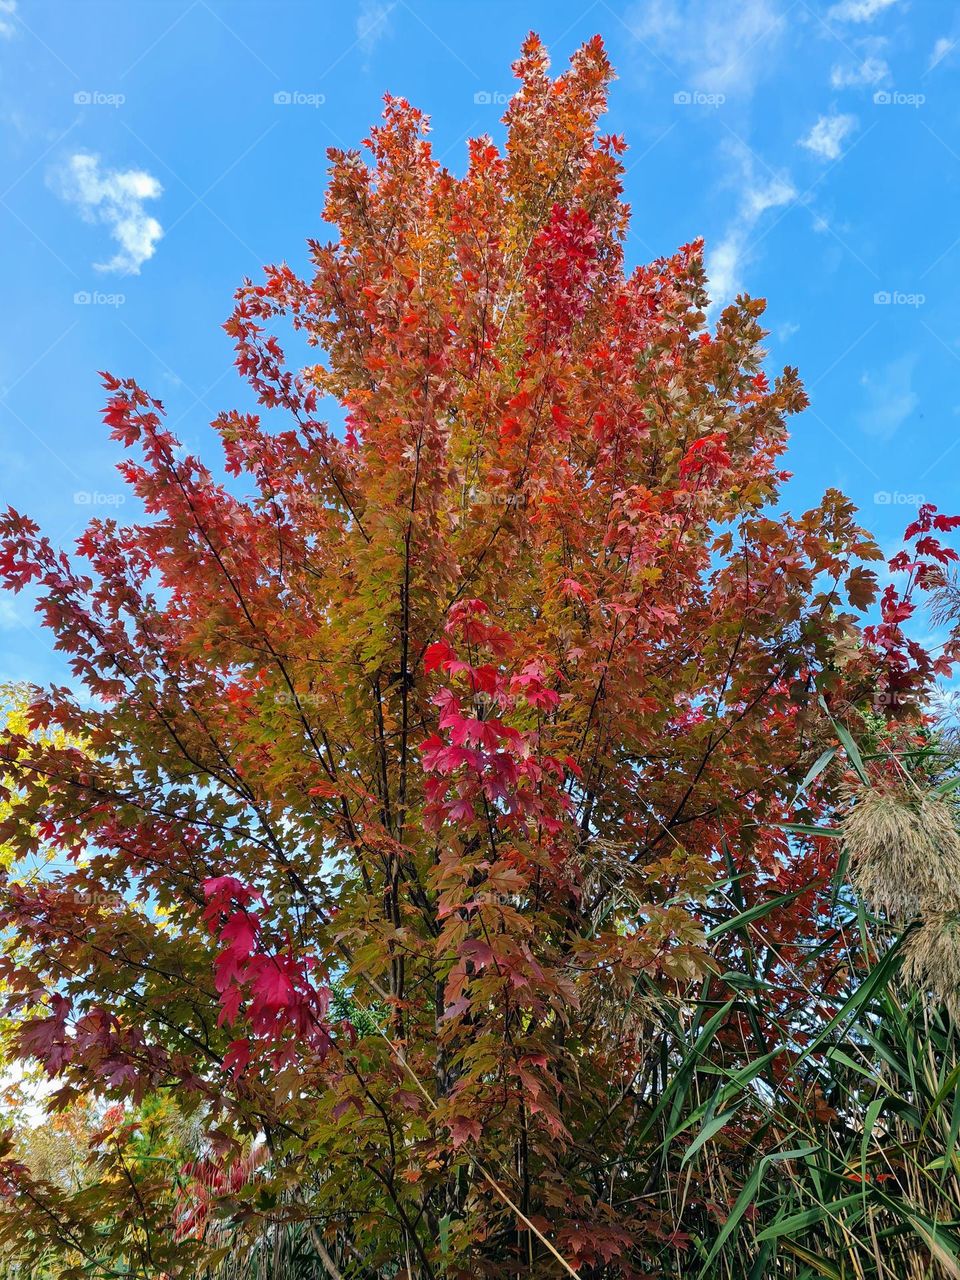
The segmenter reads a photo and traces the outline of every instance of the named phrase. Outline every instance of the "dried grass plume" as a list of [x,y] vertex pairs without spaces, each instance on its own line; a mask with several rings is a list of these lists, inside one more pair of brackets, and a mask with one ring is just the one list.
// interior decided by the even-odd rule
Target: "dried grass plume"
[[909,935],[905,944],[902,977],[907,984],[931,993],[946,1006],[955,1018],[960,1012],[960,911],[934,911],[925,916],[917,929]]
[[910,797],[903,793],[875,788],[862,788],[842,824],[843,836],[850,858],[850,875],[855,886],[873,910],[885,912],[893,921],[905,922],[928,910],[941,910],[948,904],[952,906],[960,893],[960,841],[951,807],[947,802],[930,796]]

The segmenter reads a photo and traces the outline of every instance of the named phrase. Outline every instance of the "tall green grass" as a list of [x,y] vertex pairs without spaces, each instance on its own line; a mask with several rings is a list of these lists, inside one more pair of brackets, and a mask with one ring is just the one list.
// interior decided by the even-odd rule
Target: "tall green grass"
[[[906,994],[898,980],[900,944],[876,956],[861,917],[861,943],[874,960],[838,1015],[820,1030],[782,1026],[782,1038],[768,1054],[758,1053],[746,1067],[725,1071],[713,1044],[721,1022],[709,1007],[697,1008],[688,1025],[673,1017],[674,1066],[654,1110],[665,1176],[688,1172],[689,1204],[677,1204],[678,1217],[690,1239],[686,1249],[660,1258],[661,1275],[719,1280],[813,1280],[929,1280],[960,1276],[960,1163],[957,1146],[960,1123],[960,1049],[955,1024],[920,992]],[[750,1023],[770,1019],[776,992],[757,979],[730,996]],[[769,1068],[782,1055],[790,1058],[790,1076],[802,1086],[782,1088]],[[717,1214],[704,1209],[705,1202],[723,1207]],[[731,1206],[731,1184],[739,1189]]]
[[[720,999],[716,979],[669,999],[651,983],[637,994],[652,1027],[649,1049],[655,1064],[633,1143],[650,1203],[668,1207],[681,1233],[650,1259],[649,1274],[668,1280],[937,1280],[960,1276],[960,1042],[954,1022],[921,992],[907,993],[899,979],[903,940],[879,947],[863,910],[854,907],[841,925],[848,937],[851,982],[847,999],[836,1016],[827,1021],[817,1013],[817,991],[812,991],[809,1017],[781,1025],[771,1048],[746,1058],[723,1043],[734,1012],[746,1026],[777,1026],[777,987],[755,974],[729,974]],[[252,1243],[236,1238],[234,1251],[208,1273],[210,1280],[305,1280],[333,1275],[316,1252],[323,1223],[282,1227]],[[341,1280],[379,1280],[406,1274],[402,1264],[372,1272],[330,1235],[320,1245]],[[613,1266],[584,1272],[584,1280],[612,1280],[623,1273]],[[536,1275],[553,1275],[546,1263]],[[775,1069],[782,1057],[789,1071]]]
[[[789,962],[793,981],[809,984],[809,1004],[784,1016],[774,945],[764,941],[765,908],[738,911],[732,896],[717,931],[740,933],[742,968],[669,993],[653,981],[640,982],[634,995],[649,1064],[626,1159],[623,1194],[638,1195],[676,1224],[677,1235],[652,1248],[645,1265],[650,1276],[674,1280],[960,1280],[960,1037],[950,1012],[922,990],[908,989],[899,975],[913,925],[899,939],[849,896],[841,897],[824,929],[843,939],[843,996],[830,998],[839,1011],[826,1018],[815,978],[822,937]],[[407,1274],[404,1259],[373,1270],[329,1222],[305,1220],[257,1230],[225,1221],[210,1229],[211,1263],[195,1272],[200,1280],[393,1280]],[[139,1278],[121,1259],[105,1256],[99,1266],[74,1260],[69,1272],[60,1259],[26,1271],[0,1263],[0,1280],[52,1280],[63,1275]],[[612,1266],[582,1272],[584,1280],[616,1280],[622,1271]],[[536,1278],[554,1275],[547,1262],[537,1264]],[[310,1204],[309,1187],[296,1196],[301,1206]],[[742,1027],[742,1040],[731,1041],[731,1027]],[[615,1177],[610,1194],[622,1193]]]

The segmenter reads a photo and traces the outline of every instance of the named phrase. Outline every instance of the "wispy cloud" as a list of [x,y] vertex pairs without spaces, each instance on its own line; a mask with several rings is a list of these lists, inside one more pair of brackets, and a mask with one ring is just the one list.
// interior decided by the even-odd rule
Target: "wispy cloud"
[[895,5],[900,0],[840,0],[827,11],[827,18],[838,21],[860,23],[872,21],[876,16]]
[[773,48],[786,26],[778,0],[742,0],[734,6],[725,0],[641,0],[625,12],[624,21],[636,39],[672,70],[690,79],[690,88],[708,92],[749,95],[762,74],[771,68]]
[[355,26],[358,43],[365,53],[370,53],[384,36],[388,34],[390,29],[389,16],[394,6],[392,3],[385,3],[380,0],[362,0]]
[[63,167],[52,175],[52,185],[61,198],[77,207],[85,221],[106,225],[119,248],[111,260],[93,265],[99,271],[138,274],[143,263],[152,257],[163,231],[159,222],[145,211],[144,202],[158,198],[163,190],[158,180],[145,171],[133,169],[124,171],[102,169],[98,155],[79,153],[71,156]]
[[928,70],[931,70],[939,64],[956,46],[957,42],[956,38],[944,37],[939,37],[935,43],[928,64]]
[[856,416],[857,423],[865,433],[886,440],[892,437],[919,405],[919,397],[913,387],[913,377],[917,359],[914,354],[907,354],[894,360],[878,373],[864,373],[859,380],[865,392],[865,406]]
[[752,157],[745,148],[735,148],[734,157],[739,163],[741,189],[743,193],[737,214],[719,241],[707,252],[705,265],[713,308],[724,305],[741,292],[743,271],[751,256],[751,239],[753,231],[767,211],[787,205],[796,198],[797,193],[788,175],[772,175],[765,182],[756,179]]
[[860,63],[847,66],[834,66],[831,73],[831,85],[836,88],[876,85],[890,78],[890,67],[884,59],[874,56],[867,56]]
[[17,8],[17,0],[0,0],[0,38],[10,39],[15,33],[16,29],[15,17]]
[[844,140],[855,130],[858,124],[857,117],[849,114],[834,114],[829,116],[820,116],[808,134],[799,140],[799,145],[805,148],[824,160],[832,161],[838,159],[842,152]]
[[15,607],[12,603],[6,600],[0,598],[0,631],[13,630],[19,628],[22,624]]

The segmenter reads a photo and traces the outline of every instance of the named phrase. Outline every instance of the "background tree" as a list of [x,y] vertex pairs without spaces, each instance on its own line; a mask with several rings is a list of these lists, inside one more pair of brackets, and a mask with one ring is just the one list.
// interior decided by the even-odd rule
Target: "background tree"
[[[807,403],[795,370],[763,372],[762,302],[740,297],[709,329],[700,243],[627,272],[620,138],[597,132],[612,71],[597,38],[555,80],[533,35],[518,61],[505,150],[476,138],[461,179],[433,159],[422,113],[391,97],[362,154],[333,150],[325,215],[337,239],[311,245],[312,276],[277,265],[240,289],[227,329],[261,410],[216,419],[230,480],[223,484],[164,427],[162,406],[130,380],[106,375],[108,426],[127,452],[120,469],[147,512],[141,524],[94,519],[69,559],[13,510],[0,520],[0,572],[8,588],[36,590],[43,620],[90,699],[60,687],[33,693],[29,722],[68,741],[10,731],[3,750],[16,803],[0,830],[19,858],[54,849],[57,863],[36,884],[7,879],[0,919],[13,944],[2,966],[21,1056],[44,1063],[63,1107],[88,1094],[133,1105],[168,1090],[204,1127],[208,1157],[230,1164],[262,1137],[267,1158],[219,1184],[211,1209],[262,1234],[282,1222],[306,1222],[330,1276],[639,1276],[682,1267],[692,1236],[725,1221],[754,1160],[784,1151],[768,1098],[811,1099],[784,1028],[835,1010],[846,996],[843,937],[822,934],[835,860],[831,841],[787,830],[801,783],[810,784],[800,826],[830,812],[843,769],[823,756],[866,697],[892,689],[905,716],[934,674],[929,659],[890,632],[865,642],[856,617],[874,598],[876,547],[836,490],[799,518],[778,510],[787,417]],[[762,1080],[705,1177],[672,1157],[667,1140],[698,1062],[677,1059],[685,1041],[709,1047],[713,1079]],[[195,1274],[202,1242],[170,1231],[169,1181],[129,1161],[127,1183],[110,1188],[127,1210],[123,1274]],[[90,1269],[103,1205],[63,1204],[12,1159],[5,1172],[25,1249],[56,1236]],[[762,980],[766,1002],[737,999],[737,985]],[[281,342],[307,351],[288,364]]]

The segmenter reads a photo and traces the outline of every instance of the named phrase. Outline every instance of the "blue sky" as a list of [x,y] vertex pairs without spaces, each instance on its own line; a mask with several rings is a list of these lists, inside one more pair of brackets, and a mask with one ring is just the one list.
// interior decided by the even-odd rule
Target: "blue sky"
[[[831,484],[848,491],[885,547],[894,547],[919,494],[952,512],[960,510],[960,224],[960,11],[945,0],[595,0],[353,0],[0,0],[0,258],[4,282],[4,331],[0,351],[0,500],[36,516],[56,543],[70,544],[92,512],[135,516],[112,469],[118,453],[101,424],[98,368],[133,376],[165,402],[180,437],[211,459],[216,443],[206,424],[219,410],[245,402],[222,325],[236,284],[271,260],[306,269],[305,238],[326,234],[320,219],[328,145],[356,146],[378,115],[383,91],[402,94],[432,115],[435,151],[453,171],[462,171],[468,136],[503,133],[498,119],[513,83],[509,68],[528,29],[538,30],[560,68],[577,45],[599,31],[617,68],[608,127],[629,139],[627,194],[634,212],[628,255],[638,263],[703,234],[715,293],[724,301],[740,288],[768,299],[770,365],[798,364],[813,407],[793,424],[788,505],[803,509]],[[64,669],[37,631],[28,600],[0,599],[0,678],[59,679]]]

